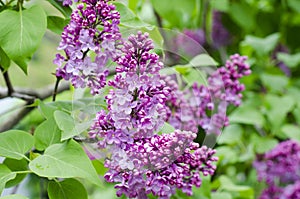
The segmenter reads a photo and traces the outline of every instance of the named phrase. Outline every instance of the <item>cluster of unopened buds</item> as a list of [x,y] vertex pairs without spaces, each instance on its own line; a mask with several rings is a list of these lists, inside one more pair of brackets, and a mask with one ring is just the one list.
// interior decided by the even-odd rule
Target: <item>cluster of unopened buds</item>
[[[147,198],[148,193],[161,198],[169,198],[179,189],[188,195],[192,195],[192,186],[201,187],[201,176],[213,175],[216,168],[215,163],[218,159],[214,155],[216,151],[195,141],[200,127],[208,134],[220,134],[220,129],[229,122],[226,116],[226,107],[230,104],[238,106],[242,97],[240,93],[244,90],[243,85],[239,83],[238,79],[251,73],[249,67],[245,62],[246,58],[238,55],[233,55],[224,67],[220,68],[208,78],[208,86],[194,84],[192,88],[182,91],[174,78],[160,74],[163,64],[155,52],[153,43],[148,34],[139,32],[135,35],[130,35],[127,40],[122,39],[118,27],[120,16],[113,5],[105,0],[82,0],[73,13],[69,24],[65,29],[62,35],[62,40],[59,48],[65,51],[66,56],[57,55],[56,63],[60,66],[57,70],[57,76],[71,81],[75,87],[90,87],[93,94],[99,94],[104,86],[109,86],[110,90],[106,96],[107,110],[99,111],[90,129],[89,136],[99,140],[98,144],[99,150],[106,149],[110,154],[105,161],[105,166],[109,169],[104,176],[107,182],[116,183],[117,196],[125,195],[130,198]],[[105,81],[108,74],[106,63],[109,58],[117,64],[114,76],[111,80]],[[175,130],[167,133],[162,130],[165,125],[170,125]],[[91,50],[95,55],[94,61],[90,57]],[[64,5],[69,5],[73,2],[64,0]]]

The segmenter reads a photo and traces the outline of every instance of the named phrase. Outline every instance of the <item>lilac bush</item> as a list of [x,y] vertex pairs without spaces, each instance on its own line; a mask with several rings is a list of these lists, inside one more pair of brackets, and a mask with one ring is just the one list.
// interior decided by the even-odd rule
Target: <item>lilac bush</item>
[[[195,141],[200,127],[207,133],[219,135],[223,126],[228,124],[226,109],[229,103],[239,107],[244,87],[238,79],[250,73],[249,65],[245,63],[246,57],[237,54],[230,57],[225,66],[220,68],[208,78],[208,85],[200,85],[196,83],[190,88],[183,90],[177,85],[177,79],[170,76],[161,75],[160,71],[164,66],[155,52],[153,42],[149,37],[148,33],[139,32],[135,35],[130,35],[127,40],[123,39],[119,31],[120,15],[108,1],[83,0],[72,13],[70,24],[65,27],[59,49],[64,50],[65,56],[57,54],[54,61],[58,66],[56,76],[71,81],[75,87],[90,87],[92,95],[100,94],[103,87],[107,86],[110,90],[105,97],[107,108],[98,112],[89,132],[89,137],[98,140],[99,150],[104,150],[108,152],[104,165],[108,170],[104,176],[106,182],[115,183],[118,197],[124,195],[130,198],[147,198],[148,193],[161,198],[169,198],[179,189],[188,195],[192,195],[193,186],[200,187],[202,182],[201,176],[213,175],[216,169],[215,162],[219,159],[214,155],[216,151]],[[108,71],[107,64],[109,59],[117,64],[113,78],[107,82]],[[190,37],[194,37],[198,43],[204,42],[204,35],[202,31],[185,33]],[[174,132],[166,133],[162,131],[163,125],[171,125]],[[64,1],[63,5],[72,5],[71,1]]]

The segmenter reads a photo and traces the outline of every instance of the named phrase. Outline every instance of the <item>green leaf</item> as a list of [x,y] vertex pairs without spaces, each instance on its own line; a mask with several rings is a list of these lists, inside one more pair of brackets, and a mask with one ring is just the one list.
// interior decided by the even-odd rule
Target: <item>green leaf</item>
[[140,2],[140,0],[129,0],[128,2],[128,6],[131,10],[135,11],[133,10],[136,10]]
[[99,175],[104,176],[105,174],[108,170],[109,169],[105,167],[103,162],[97,159],[94,159],[93,161],[92,159],[92,163],[94,167]]
[[176,71],[182,75],[183,80],[187,83],[187,87],[189,87],[192,85],[196,82],[200,84],[202,84],[207,85],[206,76],[206,74],[201,70],[197,68],[192,68],[188,65],[178,65],[174,67]]
[[232,199],[232,197],[230,193],[224,192],[212,192],[211,195],[211,199]]
[[120,14],[121,25],[126,27],[129,28],[135,28],[148,27],[146,26],[150,27],[152,26],[140,20],[127,6],[122,3],[118,2],[113,2],[113,3],[116,7],[116,9]]
[[78,180],[72,179],[67,179],[60,182],[52,182],[54,181],[49,182],[48,189],[48,193],[49,199],[87,199],[88,197],[87,191],[86,190],[84,186]]
[[237,124],[232,124],[232,125],[225,127],[225,128],[222,133],[217,140],[218,144],[232,144],[239,143],[241,141],[243,133],[243,130],[241,126]]
[[57,101],[49,103],[47,105],[56,107],[56,109],[62,110],[67,112],[71,112],[75,110],[79,110],[80,109],[85,108],[86,104],[78,100],[74,101]]
[[292,55],[285,53],[277,53],[277,59],[280,61],[284,62],[287,66],[291,68],[295,68],[295,67],[299,66],[300,62],[300,53],[297,53]]
[[6,10],[0,13],[0,20],[2,23],[0,27],[0,45],[6,53],[10,59],[14,61],[27,74],[27,65],[26,61],[30,60],[32,56],[38,47],[44,34],[46,30],[46,16],[43,9],[38,6],[34,6],[27,10],[20,10],[19,12],[12,10]]
[[261,137],[254,134],[251,139],[251,141],[254,145],[254,149],[256,153],[262,154],[274,148],[278,143],[279,142],[275,139],[267,137]]
[[232,2],[230,5],[229,12],[228,12],[233,20],[241,27],[249,32],[255,28],[255,23],[256,25],[255,18],[256,13],[255,9],[250,8],[249,9],[250,5],[244,2]]
[[34,145],[34,139],[32,135],[24,131],[16,130],[8,130],[10,131],[2,132],[0,135],[0,156],[16,159],[21,159],[25,157],[25,153],[29,151]]
[[220,186],[219,190],[224,190],[231,193],[237,197],[235,198],[248,199],[254,199],[254,193],[253,188],[249,187],[250,186],[239,185],[235,185],[231,180],[231,179],[225,176],[220,176],[218,180],[220,181]]
[[288,6],[295,11],[299,13],[300,13],[300,2],[297,0],[287,0]]
[[54,0],[46,0],[51,4],[58,10],[67,18],[69,18],[71,16],[72,10],[70,7],[64,6],[63,7],[62,2]]
[[288,138],[293,139],[299,142],[300,142],[300,130],[299,126],[294,125],[290,124],[284,124],[286,125],[282,126],[281,130]]
[[163,126],[159,131],[159,134],[169,134],[174,132],[175,130],[175,128],[171,125],[169,123],[165,122]]
[[261,127],[265,124],[265,120],[261,112],[250,106],[242,105],[231,114],[230,113],[229,120],[232,123],[238,123],[254,125]]
[[263,56],[266,55],[272,51],[276,46],[280,37],[280,34],[278,33],[274,33],[264,38],[260,38],[253,36],[250,35],[246,36],[246,38],[244,42],[249,45],[256,51],[259,56]]
[[169,22],[170,26],[173,27],[177,27],[182,28],[187,26],[187,24],[190,24],[192,19],[192,15],[194,14],[194,11],[197,6],[197,0],[184,0],[186,1],[178,0],[172,0],[172,4],[168,1],[162,0],[151,0],[152,6],[153,6],[155,11],[159,14],[161,18]]
[[266,114],[268,119],[272,126],[272,129],[273,133],[277,133],[275,132],[278,131],[283,123],[288,113],[293,110],[295,103],[294,99],[290,96],[286,96],[280,97],[276,95],[268,94],[265,99],[266,99],[267,107],[268,107],[267,114]]
[[277,92],[282,92],[285,88],[286,90],[287,84],[288,86],[289,81],[288,77],[280,75],[274,75],[263,73],[260,77],[264,85],[272,91]]
[[2,192],[5,187],[5,184],[10,180],[14,179],[16,177],[16,173],[10,172],[12,171],[8,169],[6,165],[0,164],[0,196]]
[[97,175],[97,174],[91,162],[82,148],[79,144],[72,140],[71,140],[61,144],[56,144],[52,145],[46,149],[44,154],[36,158],[30,162],[29,167],[34,173],[40,176],[44,177],[53,178],[57,177],[58,178],[84,178],[97,185],[101,187],[101,182]]
[[26,197],[18,194],[14,194],[12,195],[0,197],[0,199],[30,199]]
[[211,0],[209,1],[212,7],[213,8],[220,11],[225,12],[227,12],[229,9],[229,0]]
[[39,109],[44,117],[47,119],[48,119],[52,118],[54,113],[58,108],[48,103],[49,104],[45,104],[43,101],[39,100],[38,102],[39,106]]
[[6,53],[5,53],[1,47],[0,48],[0,64],[3,68],[5,72],[9,67],[10,65],[10,60]]
[[82,123],[79,123],[74,120],[70,115],[62,111],[57,110],[57,111],[54,112],[54,117],[58,127],[59,127],[60,130],[62,130],[61,141],[66,140],[80,134],[89,128],[91,123],[90,121]]
[[238,160],[238,156],[237,152],[230,147],[228,146],[222,146],[217,148],[216,156],[219,157],[218,164],[219,165],[223,166],[224,165],[236,163]]
[[35,145],[36,149],[40,151],[44,151],[47,147],[53,144],[59,143],[61,139],[61,132],[56,123],[53,117],[49,119],[40,124],[36,129],[34,135],[35,141]]
[[62,32],[65,26],[68,24],[68,20],[66,20],[60,17],[54,16],[47,16],[47,28],[53,32],[59,35],[61,35]]
[[201,174],[201,178],[202,182],[201,183],[201,187],[199,188],[193,187],[193,196],[194,194],[195,198],[199,198],[203,199],[208,198],[206,199],[211,198],[211,185],[210,187],[211,181],[210,183],[211,179],[211,176],[205,176]]
[[[24,171],[28,170],[27,166],[28,164],[26,160],[24,159],[18,160],[7,158],[6,158],[3,163],[4,164],[12,171]],[[18,184],[25,178],[27,174],[17,174],[17,176],[13,179],[9,181],[6,183],[6,187],[10,187],[14,186]]]
[[192,67],[211,66],[218,66],[219,64],[210,56],[206,54],[200,54],[196,56],[189,62],[189,65]]

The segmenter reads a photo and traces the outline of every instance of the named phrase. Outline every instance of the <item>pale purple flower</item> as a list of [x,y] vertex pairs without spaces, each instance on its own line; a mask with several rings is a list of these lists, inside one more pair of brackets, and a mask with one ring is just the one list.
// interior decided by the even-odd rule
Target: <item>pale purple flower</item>
[[280,199],[300,199],[300,181],[297,181],[296,183],[289,185],[285,188]]

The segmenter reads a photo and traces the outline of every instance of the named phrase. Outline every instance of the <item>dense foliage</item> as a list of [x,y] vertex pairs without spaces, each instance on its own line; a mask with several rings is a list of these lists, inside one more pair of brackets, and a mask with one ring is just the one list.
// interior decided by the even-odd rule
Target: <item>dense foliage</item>
[[[243,1],[223,0],[171,0],[112,0],[0,0],[0,68],[3,75],[3,86],[0,90],[0,187],[1,199],[48,198],[52,199],[119,198],[179,198],[216,199],[300,199],[300,105],[298,101],[300,94],[298,75],[300,62],[299,46],[300,16],[300,3],[296,0],[247,0]],[[44,71],[46,67],[55,66],[54,74],[40,73],[42,77],[55,76],[56,82],[42,89],[18,88],[10,81],[19,78],[12,67],[19,67],[26,75],[37,57],[39,47],[45,45],[45,39],[58,38],[56,56],[52,56],[53,63],[44,63],[36,69]]]

